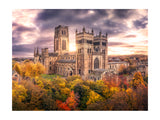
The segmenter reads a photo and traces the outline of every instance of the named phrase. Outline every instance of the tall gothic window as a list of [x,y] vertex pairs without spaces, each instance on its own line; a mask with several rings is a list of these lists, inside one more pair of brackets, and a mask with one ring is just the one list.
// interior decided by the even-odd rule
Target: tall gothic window
[[94,69],[98,69],[99,67],[99,59],[97,57],[94,61]]
[[66,40],[62,40],[62,50],[66,50]]
[[56,50],[58,50],[58,40],[56,40]]

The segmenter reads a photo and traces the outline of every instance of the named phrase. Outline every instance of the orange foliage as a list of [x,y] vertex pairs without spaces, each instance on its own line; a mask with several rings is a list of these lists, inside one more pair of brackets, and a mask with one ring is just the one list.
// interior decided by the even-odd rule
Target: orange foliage
[[67,98],[66,103],[72,110],[76,109],[76,108],[78,104],[78,100],[79,102],[78,98],[80,98],[74,94],[74,91],[71,91],[70,94],[71,95]]
[[57,104],[59,110],[70,110],[70,109],[65,102],[59,101],[61,100],[56,100],[56,104]]
[[79,97],[73,93],[75,92],[73,91],[71,91],[70,94],[71,95],[67,98],[66,102],[63,102],[59,100],[56,100],[57,105],[59,110],[75,110],[78,105]]

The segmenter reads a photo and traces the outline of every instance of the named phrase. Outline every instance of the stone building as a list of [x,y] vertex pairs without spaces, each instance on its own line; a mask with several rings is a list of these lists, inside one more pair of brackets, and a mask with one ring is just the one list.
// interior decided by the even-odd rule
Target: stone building
[[[41,50],[41,54],[39,53],[39,49],[35,47],[34,54],[34,62],[40,62],[45,66],[47,74],[57,74],[65,76],[78,75],[80,75],[84,80],[87,79],[93,79],[95,80],[100,79],[100,73],[101,73],[108,69],[108,34],[104,35],[100,32],[99,31],[99,35],[94,36],[94,32],[92,28],[91,32],[86,32],[84,26],[81,32],[75,31],[76,45],[76,51],[74,52],[69,52],[69,33],[68,26],[63,26],[59,25],[59,26],[55,28],[54,43],[54,51],[55,52],[51,53],[48,52],[48,48],[42,48]],[[97,74],[99,74],[99,77],[97,77]]]

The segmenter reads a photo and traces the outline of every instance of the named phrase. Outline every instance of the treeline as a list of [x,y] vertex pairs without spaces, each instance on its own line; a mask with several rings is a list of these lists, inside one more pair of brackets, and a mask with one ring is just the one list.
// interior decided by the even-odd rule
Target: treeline
[[[22,76],[22,80],[19,82],[12,80],[12,109],[15,110],[148,110],[148,84],[144,81],[142,76],[140,72],[135,73],[134,77],[128,84],[123,81],[116,85],[112,80],[107,79],[101,80],[95,81],[97,82],[87,80],[83,81],[80,76],[74,75],[76,76],[71,76],[65,79],[58,77],[48,77],[41,75],[44,71],[44,66],[39,63],[34,65],[31,61],[26,61],[20,64],[14,62],[13,70],[16,70]],[[34,68],[34,74],[33,70]]]

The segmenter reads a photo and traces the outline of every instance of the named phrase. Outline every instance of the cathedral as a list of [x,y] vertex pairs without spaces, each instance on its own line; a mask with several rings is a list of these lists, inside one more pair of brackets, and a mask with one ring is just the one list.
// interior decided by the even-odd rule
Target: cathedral
[[89,79],[96,80],[101,79],[101,74],[105,71],[107,70],[109,64],[108,63],[108,34],[102,35],[101,31],[100,33],[99,31],[99,35],[94,36],[94,32],[92,28],[91,32],[86,32],[84,26],[81,32],[75,31],[76,45],[76,51],[74,52],[70,52],[69,49],[69,33],[68,26],[62,26],[60,25],[55,28],[54,41],[54,52],[50,53],[48,52],[48,48],[43,48],[41,49],[41,53],[39,53],[39,49],[37,48],[34,49],[34,63],[39,62],[43,64],[45,66],[47,74],[57,74],[61,75],[65,77],[75,75],[80,75],[84,80]]

